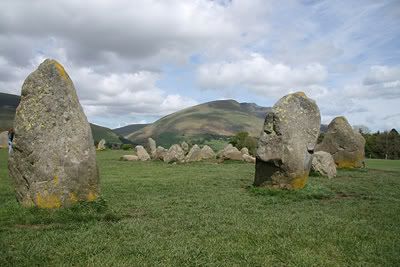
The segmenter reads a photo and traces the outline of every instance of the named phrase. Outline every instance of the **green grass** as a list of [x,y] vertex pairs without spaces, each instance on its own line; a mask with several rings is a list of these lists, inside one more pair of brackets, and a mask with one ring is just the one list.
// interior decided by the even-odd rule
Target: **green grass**
[[391,171],[400,172],[400,160],[394,160],[374,159],[366,159],[366,164],[367,168],[372,169],[382,170]]
[[252,164],[230,162],[225,164],[201,163],[182,165],[170,165],[159,162],[122,162],[117,160],[125,151],[106,151],[98,153],[102,188],[102,199],[94,203],[83,203],[73,208],[54,211],[22,208],[16,203],[7,173],[5,149],[0,152],[0,266],[66,265],[79,266],[189,266],[202,265],[215,266],[396,266],[400,261],[400,171],[354,170],[339,171],[337,178],[311,177],[306,189],[293,192],[251,187],[255,168]]

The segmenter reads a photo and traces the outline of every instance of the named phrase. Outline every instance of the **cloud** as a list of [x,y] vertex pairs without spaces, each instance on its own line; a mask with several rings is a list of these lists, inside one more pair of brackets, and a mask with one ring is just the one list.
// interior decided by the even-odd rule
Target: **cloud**
[[293,67],[280,63],[272,63],[263,56],[256,53],[252,53],[246,58],[234,61],[226,62],[220,62],[200,65],[197,71],[197,79],[200,86],[206,89],[220,89],[238,87],[246,88],[251,91],[266,96],[274,96],[281,95],[285,92],[289,92],[293,90],[304,88],[308,86],[318,90],[315,86],[325,81],[327,74],[325,67],[318,63],[313,63],[298,67]]

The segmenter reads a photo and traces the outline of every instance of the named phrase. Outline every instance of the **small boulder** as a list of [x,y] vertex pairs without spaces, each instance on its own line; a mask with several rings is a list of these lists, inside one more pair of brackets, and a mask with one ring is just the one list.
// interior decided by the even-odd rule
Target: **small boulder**
[[196,143],[190,150],[186,157],[185,162],[190,162],[201,161],[202,159],[202,151]]
[[171,146],[165,154],[164,157],[164,162],[168,163],[177,162],[181,163],[184,162],[185,158],[185,154],[182,148],[177,144],[175,144]]
[[217,157],[221,159],[222,160],[243,160],[242,153],[235,147],[231,144],[229,144],[222,150],[218,153]]
[[102,151],[106,149],[105,145],[106,143],[105,139],[101,139],[99,143],[98,144],[97,149],[98,151]]
[[213,152],[212,148],[207,145],[204,145],[201,150],[201,157],[203,160],[214,159],[215,159],[216,155],[214,151]]
[[323,151],[318,151],[313,154],[312,165],[312,170],[322,175],[323,176],[327,176],[328,178],[332,178],[336,176],[337,171],[336,170],[336,166],[334,161],[332,155],[327,152]]
[[140,161],[146,161],[150,160],[150,157],[146,150],[145,150],[143,146],[138,145],[137,147],[136,145],[136,152],[137,156]]
[[120,157],[120,160],[123,161],[137,161],[139,160],[138,156],[134,155],[124,155]]
[[151,158],[154,159],[155,159],[156,153],[156,143],[154,139],[150,138],[148,138],[148,147],[150,154]]
[[351,126],[348,122],[344,116],[334,118],[330,124],[328,125],[328,129],[324,136],[322,142],[317,145],[315,151],[324,151],[330,153],[333,157],[337,168],[359,168],[363,167],[364,156],[365,150],[365,140],[362,135],[358,132],[353,130]]
[[245,147],[244,147],[239,151],[243,154],[241,155],[249,155],[249,152],[247,148]]

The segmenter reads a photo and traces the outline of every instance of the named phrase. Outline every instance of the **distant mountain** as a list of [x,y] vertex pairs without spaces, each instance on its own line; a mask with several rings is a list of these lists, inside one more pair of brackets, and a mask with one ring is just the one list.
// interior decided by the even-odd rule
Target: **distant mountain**
[[122,136],[124,136],[128,135],[145,127],[149,125],[150,124],[132,124],[123,127],[112,129],[113,132]]
[[[0,93],[0,132],[5,131],[13,127],[13,123],[16,109],[20,101],[20,97],[16,95],[8,94],[4,93]],[[90,124],[92,131],[94,141],[97,142],[101,140],[101,139],[105,139],[107,143],[115,143],[119,144],[124,143],[132,143],[116,133],[114,133],[111,129],[93,124]]]
[[185,140],[213,139],[224,138],[235,135],[237,132],[244,131],[249,132],[250,136],[258,137],[261,131],[266,114],[271,108],[259,106],[253,103],[239,103],[234,100],[218,100],[187,108],[164,117],[149,125],[141,129],[126,135],[128,139],[136,143],[145,143],[148,137],[151,137],[161,144],[167,146],[180,141]]
[[19,104],[20,98],[19,96],[5,93],[0,93],[0,132],[7,130],[12,127],[16,109]]

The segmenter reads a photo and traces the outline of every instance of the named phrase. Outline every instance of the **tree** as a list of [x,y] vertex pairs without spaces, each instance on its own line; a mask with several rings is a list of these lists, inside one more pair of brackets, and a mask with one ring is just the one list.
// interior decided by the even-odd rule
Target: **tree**
[[229,143],[231,144],[240,150],[245,147],[248,148],[250,154],[255,155],[256,153],[257,143],[257,139],[248,135],[250,134],[247,132],[238,132],[236,135],[231,138]]

